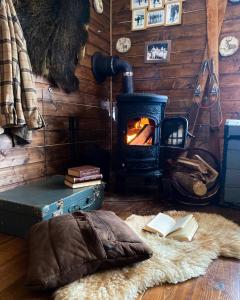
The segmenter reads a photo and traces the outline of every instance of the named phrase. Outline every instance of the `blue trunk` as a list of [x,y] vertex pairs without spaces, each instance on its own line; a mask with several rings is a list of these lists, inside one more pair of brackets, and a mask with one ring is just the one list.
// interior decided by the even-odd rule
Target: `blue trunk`
[[25,237],[27,232],[32,225],[40,221],[49,219],[62,214],[71,213],[78,210],[93,210],[98,209],[101,207],[104,197],[104,184],[97,185],[83,188],[75,189],[68,188],[64,184],[64,176],[58,175],[53,176],[4,192],[0,192],[0,232],[21,237]]

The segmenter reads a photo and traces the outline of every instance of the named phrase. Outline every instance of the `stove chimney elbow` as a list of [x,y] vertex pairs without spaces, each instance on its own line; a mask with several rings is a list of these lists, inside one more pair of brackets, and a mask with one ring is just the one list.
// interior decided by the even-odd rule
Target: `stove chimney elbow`
[[121,59],[117,56],[105,56],[99,52],[96,52],[92,57],[92,70],[96,81],[100,83],[105,81],[108,75],[109,76],[113,76],[119,74],[117,73],[122,73],[123,75],[123,93],[127,94],[132,93],[133,93],[134,89],[133,88],[133,72],[131,64],[130,64],[126,61]]
[[120,57],[115,56],[114,58],[113,56],[113,66],[115,73],[116,74],[121,72],[123,76],[123,93],[132,93],[134,92],[133,85],[133,72],[132,65],[128,62],[119,58]]

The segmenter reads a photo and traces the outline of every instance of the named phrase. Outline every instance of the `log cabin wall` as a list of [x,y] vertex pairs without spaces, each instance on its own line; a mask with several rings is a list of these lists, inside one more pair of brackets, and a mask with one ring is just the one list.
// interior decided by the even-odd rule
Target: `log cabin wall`
[[101,108],[102,101],[108,101],[109,97],[109,83],[101,85],[96,84],[91,72],[91,55],[97,50],[109,55],[110,47],[110,38],[109,33],[110,23],[110,9],[109,0],[104,0],[104,15],[97,14],[91,6],[91,18],[89,32],[89,40],[86,47],[86,55],[80,66],[77,67],[76,73],[80,80],[80,92],[71,94],[66,94],[54,88],[49,92],[49,83],[42,78],[36,78],[36,82],[39,107],[45,119],[46,127],[33,133],[33,140],[30,145],[22,147],[18,146],[6,151],[0,155],[0,191],[5,190],[41,177],[51,174],[60,173],[64,172],[71,163],[72,159],[71,154],[71,143],[69,131],[69,118],[70,116],[79,118],[79,129],[76,135],[79,151],[77,154],[80,158],[84,153],[86,146],[93,144],[98,145],[105,149],[109,149],[110,141],[110,128],[108,112]]
[[[166,116],[185,115],[188,111],[192,101],[196,76],[198,74],[203,57],[207,39],[206,10],[205,0],[186,0],[183,4],[182,24],[177,26],[148,28],[142,31],[131,31],[131,21],[130,0],[123,0],[121,1],[113,0],[113,54],[117,54],[122,58],[128,60],[133,66],[135,91],[156,93],[169,96],[166,112]],[[220,79],[221,97],[223,113],[223,125],[226,118],[240,118],[240,79],[239,68],[240,50],[236,54],[227,58],[220,58]],[[144,64],[144,43],[149,41],[168,40],[172,41],[171,57],[169,63],[155,64]],[[221,36],[232,34],[236,35],[240,39],[239,27],[240,25],[240,5],[235,5],[228,3],[224,24],[222,30]],[[123,36],[131,38],[132,46],[129,52],[125,54],[120,54],[116,52],[115,47],[117,39]],[[121,77],[114,79],[113,90],[113,100],[116,99],[116,95],[121,92]],[[223,126],[221,126],[220,135],[222,146],[223,132]],[[201,139],[206,140],[204,135]],[[201,119],[198,124],[202,124]],[[114,136],[116,138],[116,129]]]
[[[109,0],[104,0],[104,15],[97,15],[91,7],[91,20],[89,32],[89,41],[86,48],[86,56],[77,69],[76,73],[80,79],[80,92],[68,95],[56,89],[49,93],[49,83],[41,78],[36,78],[39,106],[44,116],[47,128],[34,132],[32,144],[24,147],[17,147],[0,154],[0,190],[4,190],[49,174],[64,172],[71,163],[70,143],[68,117],[73,116],[79,118],[79,129],[78,134],[79,156],[83,155],[88,144],[97,144],[104,148],[109,150],[111,144],[110,127],[108,113],[101,105],[102,101],[111,99],[109,84],[99,85],[95,83],[90,68],[90,57],[96,50],[108,54],[112,52],[129,61],[134,66],[134,76],[135,92],[149,92],[162,94],[170,96],[166,111],[166,115],[185,115],[192,101],[194,81],[201,63],[206,43],[206,13],[205,0],[186,0],[183,4],[183,16],[182,25],[170,27],[157,27],[135,32],[131,32],[131,21],[130,0],[112,0],[112,49],[110,49],[110,11]],[[240,50],[234,55],[227,58],[220,58],[220,81],[222,105],[224,118],[240,118],[240,76],[239,72]],[[170,63],[164,64],[144,64],[144,43],[148,41],[161,40],[172,39],[172,50]],[[239,28],[240,24],[240,5],[228,5],[221,36],[233,34],[240,38]],[[128,53],[121,55],[115,51],[115,45],[118,38],[123,36],[131,37],[133,47]],[[121,91],[121,77],[113,79],[113,101]],[[220,138],[223,139],[223,125],[220,132]],[[116,135],[116,129],[113,133],[114,142]]]
[[[115,45],[118,38],[122,36],[130,37],[132,42],[132,46],[129,52],[120,56],[130,62],[134,68],[134,84],[136,92],[145,92],[156,93],[169,96],[167,111],[167,115],[185,114],[188,106],[191,102],[195,77],[199,69],[203,56],[206,43],[206,9],[204,0],[188,0],[183,3],[183,16],[182,25],[163,27],[164,26],[148,28],[142,31],[131,31],[131,21],[130,0],[125,0],[121,1],[113,0],[113,40],[114,54],[116,54]],[[150,41],[156,41],[159,40],[172,40],[171,58],[169,63],[147,64],[144,63],[144,43]],[[113,99],[120,92],[122,79],[118,78],[113,86]]]
[[[240,70],[239,66],[240,62],[240,49],[233,56],[225,57],[220,57],[220,81],[221,99],[223,114],[223,125],[227,118],[236,119],[240,119]],[[225,36],[231,35],[236,36],[240,40],[240,30],[239,32],[240,24],[240,5],[235,5],[228,3],[225,17],[221,33],[221,39]],[[221,126],[220,134],[221,142],[221,147],[223,144],[224,127]]]

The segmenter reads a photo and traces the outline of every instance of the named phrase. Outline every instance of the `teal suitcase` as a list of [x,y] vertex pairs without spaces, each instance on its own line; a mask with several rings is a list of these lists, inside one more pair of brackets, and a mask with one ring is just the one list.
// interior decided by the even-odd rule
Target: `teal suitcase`
[[64,176],[56,175],[4,192],[0,192],[0,232],[20,237],[25,237],[30,227],[34,224],[40,221],[49,219],[56,216],[80,210],[86,211],[99,209],[102,205],[104,197],[104,183],[102,184],[76,189],[67,188],[64,184]]

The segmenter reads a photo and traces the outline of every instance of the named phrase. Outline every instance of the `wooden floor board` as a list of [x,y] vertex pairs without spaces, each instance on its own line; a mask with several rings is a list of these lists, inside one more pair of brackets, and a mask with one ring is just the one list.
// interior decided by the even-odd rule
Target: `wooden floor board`
[[[212,263],[209,267],[206,275],[175,285],[171,284],[166,284],[156,287],[147,290],[143,295],[139,296],[137,300],[240,300],[240,264],[238,260],[219,258]],[[0,234],[0,300],[49,300],[53,299],[51,293],[40,293],[29,290],[24,284],[27,266],[27,248],[24,240]],[[155,214],[159,212],[174,209],[179,210],[196,211],[214,213],[218,213],[238,223],[240,222],[240,211],[232,209],[214,206],[198,207],[185,207],[178,204],[161,199],[157,195],[153,196],[149,193],[138,195],[132,194],[122,196],[110,194],[106,196],[103,209],[115,211],[120,217],[125,218],[132,214],[148,215]]]

